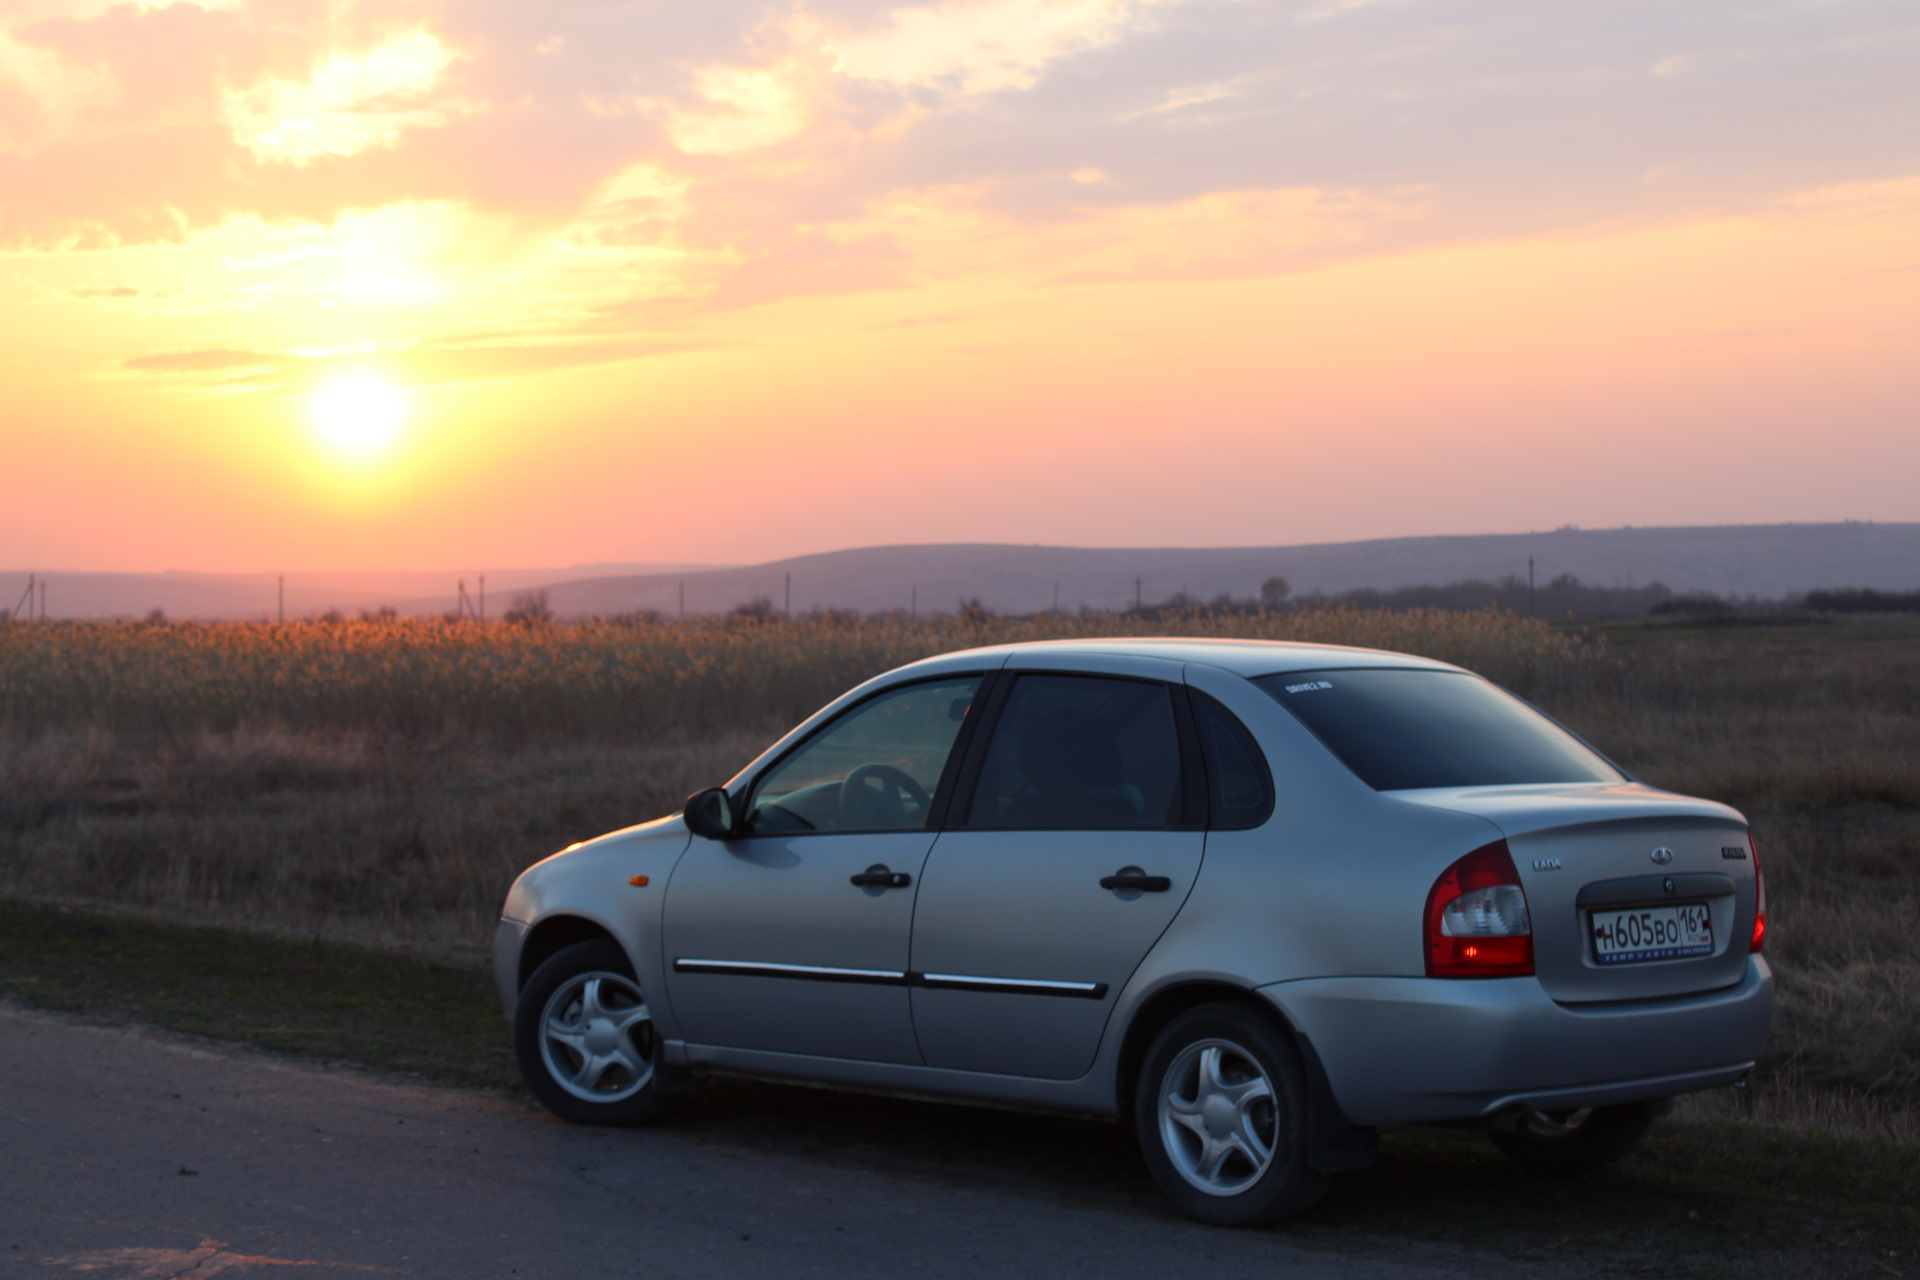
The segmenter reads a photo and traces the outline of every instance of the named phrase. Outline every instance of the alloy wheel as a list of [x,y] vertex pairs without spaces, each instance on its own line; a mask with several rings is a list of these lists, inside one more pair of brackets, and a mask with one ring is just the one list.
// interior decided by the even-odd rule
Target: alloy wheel
[[1193,1187],[1211,1196],[1237,1195],[1258,1182],[1272,1162],[1279,1139],[1279,1116],[1273,1083],[1256,1058],[1245,1048],[1226,1039],[1208,1038],[1189,1044],[1174,1060],[1162,1078],[1158,1096],[1159,1127],[1166,1152],[1177,1172]]
[[560,985],[547,1001],[540,1019],[540,1051],[543,1063],[554,1083],[576,1098],[595,1103],[609,1103],[627,1099],[646,1087],[653,1077],[654,1038],[649,1008],[639,987],[629,978],[606,970],[580,973]]

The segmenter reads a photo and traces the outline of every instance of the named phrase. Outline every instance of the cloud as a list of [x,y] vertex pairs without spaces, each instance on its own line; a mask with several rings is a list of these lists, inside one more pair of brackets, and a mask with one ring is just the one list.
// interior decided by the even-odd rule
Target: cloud
[[446,121],[446,106],[427,106],[426,99],[455,57],[440,41],[424,31],[412,31],[389,39],[359,54],[333,54],[303,84],[272,80],[243,89],[222,91],[222,112],[237,142],[261,160],[307,163],[321,155],[350,155],[372,146],[395,146],[404,128],[431,128]]
[[[943,0],[929,4],[739,0],[661,7],[564,0],[537,6],[480,6],[449,0],[260,0],[230,7],[20,1],[0,23],[0,252],[215,243],[233,225],[305,226],[343,241],[353,220],[388,210],[443,206],[492,238],[461,242],[472,294],[535,313],[542,334],[575,338],[808,294],[903,288],[977,269],[1042,282],[1255,274],[1428,245],[1570,233],[1775,208],[1797,192],[1886,180],[1912,168],[1909,121],[1920,117],[1920,22],[1893,0],[1807,6],[1792,0],[1619,0],[1602,11],[1493,0],[1466,10],[1432,3],[1341,0]],[[427,294],[381,291],[402,269],[376,269],[359,295],[334,280],[286,296],[398,306]],[[450,251],[425,242],[409,250],[421,279]]]
[[703,105],[696,107],[668,107],[667,134],[678,149],[689,154],[729,155],[766,147],[794,136],[806,126],[806,106],[799,92],[781,76],[771,71],[736,68],[707,68],[696,74],[696,86]]
[[274,353],[241,349],[211,349],[159,352],[123,360],[120,367],[132,373],[193,378],[206,388],[238,386],[296,388],[314,384],[338,369],[376,365],[397,381],[410,386],[483,383],[531,375],[713,349],[715,342],[683,339],[629,340],[589,343],[560,341],[426,346],[358,351]]
[[254,351],[233,349],[205,349],[154,353],[124,360],[121,367],[134,372],[168,374],[195,374],[278,367],[288,362],[286,357]]
[[896,9],[879,28],[827,39],[825,46],[834,57],[836,69],[853,78],[906,87],[947,88],[964,95],[1031,88],[1043,76],[1049,64],[1072,54],[1109,45],[1150,28],[1153,0],[950,0],[937,4]]

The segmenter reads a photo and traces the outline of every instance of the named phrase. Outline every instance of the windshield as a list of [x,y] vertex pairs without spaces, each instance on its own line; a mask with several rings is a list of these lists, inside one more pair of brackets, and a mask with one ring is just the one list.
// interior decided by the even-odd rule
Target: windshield
[[1621,781],[1623,776],[1593,751],[1525,703],[1483,679],[1466,673],[1411,669],[1358,669],[1289,673],[1257,678],[1253,682],[1294,714],[1365,783],[1381,791],[1418,788]]

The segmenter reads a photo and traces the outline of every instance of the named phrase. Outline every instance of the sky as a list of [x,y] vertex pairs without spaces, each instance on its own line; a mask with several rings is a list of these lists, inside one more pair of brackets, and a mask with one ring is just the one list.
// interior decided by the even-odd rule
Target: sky
[[1264,545],[1557,528],[1920,518],[1920,10],[1908,0],[1477,0],[947,0],[910,5],[828,0],[211,0],[200,4],[0,0],[0,569],[249,571],[763,560],[863,544],[979,541],[1114,546]]

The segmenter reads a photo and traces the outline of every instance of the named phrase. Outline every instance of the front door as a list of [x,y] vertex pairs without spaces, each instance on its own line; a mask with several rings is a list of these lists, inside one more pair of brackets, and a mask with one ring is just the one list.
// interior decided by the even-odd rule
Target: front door
[[981,678],[963,675],[884,690],[837,717],[764,773],[747,799],[747,835],[723,842],[696,838],[673,872],[666,894],[664,938],[671,1004],[688,1042],[699,1044],[901,1063],[921,1061],[911,1023],[907,979],[913,905],[934,833],[929,824],[935,792]]
[[1060,1079],[1075,1078],[1089,1069],[1118,994],[1183,903],[1199,869],[1205,837],[1187,784],[1170,686],[1155,681],[1029,672],[1016,677],[986,745],[971,799],[935,846],[924,871],[914,922],[912,1010],[921,1051],[930,1066]]

